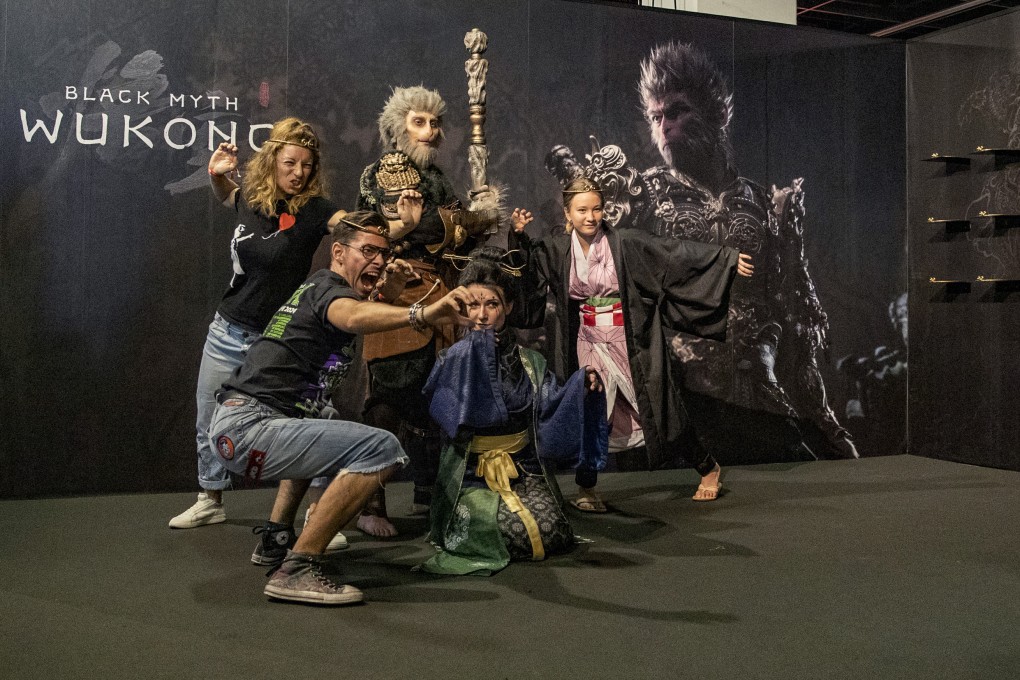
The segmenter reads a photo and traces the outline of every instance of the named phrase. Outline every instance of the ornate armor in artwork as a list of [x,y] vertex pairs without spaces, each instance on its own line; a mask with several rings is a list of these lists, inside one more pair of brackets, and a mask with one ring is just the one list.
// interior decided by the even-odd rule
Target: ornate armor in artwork
[[717,197],[688,177],[672,174],[662,165],[647,171],[640,176],[645,186],[645,204],[636,216],[635,225],[657,235],[728,246],[753,255],[756,275],[747,281],[739,280],[734,284],[729,311],[728,343],[718,343],[682,334],[673,339],[673,346],[684,363],[688,388],[746,408],[793,416],[797,414],[775,376],[776,357],[782,334],[780,301],[775,283],[780,272],[780,250],[778,240],[778,221],[771,211],[763,188],[740,177]]
[[593,137],[592,153],[586,156],[585,174],[603,186],[605,220],[619,228],[639,228],[658,235],[732,247],[752,256],[756,274],[750,279],[737,279],[732,291],[727,342],[721,343],[681,334],[673,338],[673,346],[684,365],[687,388],[747,409],[772,413],[813,423],[824,435],[829,451],[813,451],[817,457],[858,457],[852,443],[829,406],[816,357],[827,345],[828,323],[809,273],[803,244],[804,200],[801,178],[790,186],[770,193],[754,182],[739,176],[717,196],[694,180],[664,165],[640,173],[630,167],[622,150],[616,145],[601,146]]

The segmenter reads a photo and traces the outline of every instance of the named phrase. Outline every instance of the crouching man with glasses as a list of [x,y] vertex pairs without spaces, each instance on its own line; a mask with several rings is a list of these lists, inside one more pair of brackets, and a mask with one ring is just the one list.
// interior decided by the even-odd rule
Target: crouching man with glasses
[[[330,268],[315,272],[276,313],[259,339],[251,347],[245,361],[217,393],[218,404],[210,426],[210,440],[226,467],[251,483],[276,480],[281,482],[265,534],[279,546],[283,563],[272,573],[264,593],[274,599],[337,605],[362,601],[362,591],[341,582],[336,570],[322,559],[327,545],[340,528],[351,520],[394,471],[409,461],[396,438],[388,432],[354,422],[328,418],[332,393],[355,358],[356,336],[407,327],[423,332],[437,324],[471,325],[459,311],[473,299],[465,288],[457,288],[429,306],[398,307],[372,300],[381,290],[383,299],[395,300],[414,273],[403,260],[386,261],[390,248],[387,221],[374,212],[348,213],[332,233]],[[292,527],[297,509],[311,479],[322,476],[333,478],[297,538]]]

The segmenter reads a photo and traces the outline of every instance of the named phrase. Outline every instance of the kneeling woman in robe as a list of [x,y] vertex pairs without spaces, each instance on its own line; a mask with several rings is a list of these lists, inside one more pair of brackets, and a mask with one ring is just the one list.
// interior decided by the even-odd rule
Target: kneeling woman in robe
[[427,572],[449,574],[493,574],[514,559],[538,559],[568,551],[574,544],[574,533],[562,509],[562,500],[553,475],[544,468],[543,459],[554,459],[569,465],[604,466],[607,447],[605,399],[597,372],[587,367],[577,371],[560,387],[540,353],[519,346],[505,321],[518,294],[517,272],[504,264],[505,250],[490,247],[473,250],[458,282],[476,298],[465,312],[475,323],[471,332],[441,355],[424,390],[430,402],[430,413],[443,431],[444,443],[430,517],[430,537],[439,552],[421,566]]

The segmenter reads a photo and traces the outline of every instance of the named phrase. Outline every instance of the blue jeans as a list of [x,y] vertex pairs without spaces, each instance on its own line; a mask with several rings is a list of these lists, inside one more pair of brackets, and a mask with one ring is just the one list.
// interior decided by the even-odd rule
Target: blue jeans
[[345,420],[313,418],[291,418],[251,397],[242,395],[229,398],[215,410],[209,430],[210,445],[217,451],[224,466],[254,484],[263,481],[333,477],[342,472],[369,474],[397,465],[406,465],[408,459],[395,436],[384,430]]
[[197,410],[196,435],[198,466],[198,481],[201,488],[208,490],[223,490],[230,486],[229,475],[220,458],[210,444],[208,429],[216,404],[215,394],[236,368],[242,364],[251,344],[260,336],[260,332],[242,325],[229,322],[217,312],[209,328],[200,366],[196,395]]

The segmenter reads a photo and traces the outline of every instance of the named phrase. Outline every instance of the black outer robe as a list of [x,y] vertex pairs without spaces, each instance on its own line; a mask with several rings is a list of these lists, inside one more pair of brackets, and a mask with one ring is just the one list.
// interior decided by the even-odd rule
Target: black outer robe
[[[680,331],[711,339],[725,340],[730,290],[736,271],[738,251],[731,248],[683,240],[661,238],[633,229],[616,230],[603,225],[615,263],[619,284],[628,354],[646,445],[649,469],[665,467],[673,461],[689,419],[683,399],[682,369],[669,345],[665,330]],[[580,302],[568,299],[571,263],[571,235],[565,232],[553,233],[537,241],[511,232],[509,248],[519,248],[527,261],[520,301],[509,323],[525,329],[543,325],[547,293],[555,299],[557,331],[554,346],[544,348],[552,369],[561,380],[578,369],[577,344]]]

